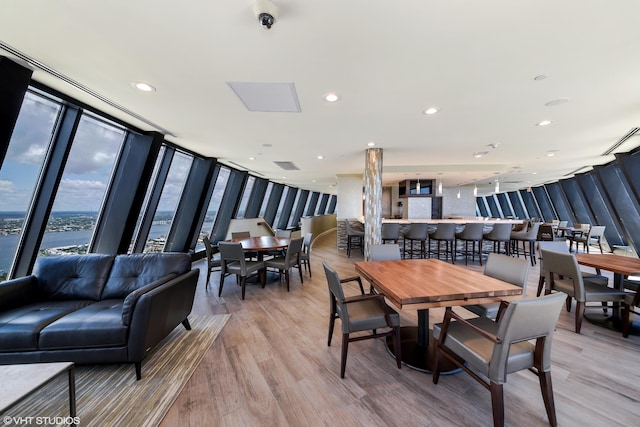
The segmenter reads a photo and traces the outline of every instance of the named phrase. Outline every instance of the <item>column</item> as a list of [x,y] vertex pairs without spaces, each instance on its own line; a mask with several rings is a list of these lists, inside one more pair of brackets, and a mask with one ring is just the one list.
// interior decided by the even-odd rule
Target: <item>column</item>
[[381,244],[382,208],[382,176],[383,150],[380,148],[370,148],[366,150],[365,161],[365,192],[364,215],[365,220],[364,224],[365,232],[364,252],[366,261],[370,259],[370,246],[376,244]]

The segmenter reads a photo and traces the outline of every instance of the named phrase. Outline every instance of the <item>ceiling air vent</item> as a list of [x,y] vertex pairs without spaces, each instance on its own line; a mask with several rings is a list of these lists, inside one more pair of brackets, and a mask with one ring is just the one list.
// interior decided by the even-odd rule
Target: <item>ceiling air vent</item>
[[634,127],[626,134],[619,140],[603,153],[602,155],[605,156],[612,154],[612,152],[618,148],[630,138],[634,136],[640,129],[639,127]]
[[274,163],[280,167],[285,170],[299,170],[299,169],[293,162],[289,161],[274,161]]

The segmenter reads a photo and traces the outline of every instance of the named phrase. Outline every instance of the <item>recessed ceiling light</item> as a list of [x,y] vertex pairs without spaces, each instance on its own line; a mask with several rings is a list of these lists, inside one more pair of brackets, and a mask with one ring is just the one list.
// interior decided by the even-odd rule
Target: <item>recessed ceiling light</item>
[[537,125],[535,126],[546,126],[551,124],[553,122],[550,120],[544,120],[535,124]]
[[537,175],[537,172],[532,172],[532,175]]
[[555,153],[553,152],[550,152],[546,153],[546,155],[547,157],[551,157],[555,156]]
[[484,156],[485,155],[489,153],[486,151],[480,151],[478,152],[474,152],[473,155],[475,158],[479,158]]
[[494,149],[495,149],[501,144],[499,143],[492,143],[487,145],[489,146]]
[[431,115],[437,113],[439,111],[438,108],[434,107],[430,107],[423,111],[423,113],[426,115]]
[[369,142],[368,141],[367,146],[371,147],[375,146],[375,142]]
[[334,93],[329,93],[324,96],[325,101],[330,102],[335,102],[339,100],[340,98],[340,96]]
[[136,82],[132,82],[132,86],[143,92],[155,92],[156,88],[148,83],[140,81],[134,81]]
[[545,74],[541,74],[541,75],[536,76],[535,75],[534,80],[538,81],[546,79],[549,76]]
[[315,179],[311,181],[314,183],[317,181]]
[[249,160],[255,160],[255,157],[249,157]]
[[324,156],[320,155],[318,155],[317,158],[318,159],[322,160],[323,158],[324,160]]
[[568,102],[570,100],[567,98],[559,98],[557,99],[551,100],[544,104],[546,106],[555,106],[563,104]]

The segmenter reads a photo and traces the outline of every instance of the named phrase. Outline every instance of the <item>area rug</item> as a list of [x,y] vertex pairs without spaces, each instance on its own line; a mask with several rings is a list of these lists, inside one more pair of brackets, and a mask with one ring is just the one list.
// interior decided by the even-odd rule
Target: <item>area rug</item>
[[[142,361],[142,380],[136,381],[134,364],[88,365],[75,367],[77,414],[81,426],[155,426],[159,424],[226,323],[230,314],[209,316],[193,316],[189,318],[192,328],[190,332],[179,326]],[[39,425],[64,426],[69,417],[68,384],[66,374],[59,377],[2,415],[5,421],[10,417],[34,417],[33,423],[39,416],[41,421],[50,421]]]

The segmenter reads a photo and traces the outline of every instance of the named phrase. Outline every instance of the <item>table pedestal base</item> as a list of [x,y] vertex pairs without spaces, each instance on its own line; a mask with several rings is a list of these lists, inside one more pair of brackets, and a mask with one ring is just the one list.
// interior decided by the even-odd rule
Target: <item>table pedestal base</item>
[[[426,347],[418,345],[418,326],[401,327],[401,341],[402,363],[406,366],[412,369],[427,373],[432,373],[434,356],[433,351],[434,346],[433,341],[432,330],[429,331],[429,346]],[[461,371],[461,369],[447,359],[442,357],[441,375],[453,374]],[[386,337],[387,350],[390,354],[395,356],[393,345],[393,337]]]

